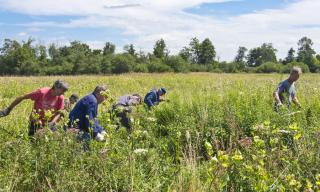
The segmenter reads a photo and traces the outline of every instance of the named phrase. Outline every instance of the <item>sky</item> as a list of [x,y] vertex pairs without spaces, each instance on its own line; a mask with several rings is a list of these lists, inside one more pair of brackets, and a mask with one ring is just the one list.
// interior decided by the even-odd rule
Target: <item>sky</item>
[[259,46],[265,43],[272,43],[277,50],[277,58],[284,58],[291,47],[297,49],[297,41],[305,36],[312,39],[314,43],[313,49],[320,54],[320,0],[89,0],[0,0],[0,44],[6,38],[15,39],[21,41],[32,37],[38,43],[46,45],[55,43],[61,46],[68,45],[71,41],[78,40],[88,44],[92,49],[101,49],[106,42],[113,42],[117,47],[117,52],[123,51],[123,46],[133,43],[138,51],[151,52],[155,42],[161,38],[164,39],[171,54],[176,54],[185,46],[189,44],[191,38],[196,37],[201,41],[208,37],[216,47],[217,57],[220,61],[233,61],[239,46],[243,46],[249,49]]

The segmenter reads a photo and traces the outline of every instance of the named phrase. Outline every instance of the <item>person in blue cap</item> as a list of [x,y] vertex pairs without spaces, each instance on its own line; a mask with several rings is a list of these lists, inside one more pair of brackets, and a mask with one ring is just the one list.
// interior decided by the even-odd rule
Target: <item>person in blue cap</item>
[[165,95],[167,91],[166,89],[162,87],[163,88],[161,88],[157,90],[158,89],[153,89],[147,93],[144,99],[144,103],[150,108],[156,105],[160,102],[163,101],[160,97]]

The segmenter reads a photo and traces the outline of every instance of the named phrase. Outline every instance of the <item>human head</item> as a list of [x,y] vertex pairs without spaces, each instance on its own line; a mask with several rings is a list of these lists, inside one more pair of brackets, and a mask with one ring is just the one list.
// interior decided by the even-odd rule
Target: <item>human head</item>
[[142,98],[139,94],[135,93],[136,94],[132,94],[132,96],[136,97],[140,104],[142,102]]
[[300,67],[293,67],[291,70],[289,79],[293,82],[297,81],[299,78],[300,74],[302,74],[302,71]]
[[77,102],[79,98],[77,94],[72,94],[69,98],[70,104],[73,104]]
[[54,96],[59,96],[64,94],[68,89],[68,84],[65,82],[61,80],[56,80],[58,81],[55,81],[52,87],[53,92],[52,92]]
[[107,99],[106,91],[108,91],[107,87],[104,85],[98,85],[94,90],[93,94],[95,95],[99,104],[103,102]]
[[161,87],[158,91],[159,96],[161,96],[165,95],[167,91],[166,90],[163,86],[162,89]]

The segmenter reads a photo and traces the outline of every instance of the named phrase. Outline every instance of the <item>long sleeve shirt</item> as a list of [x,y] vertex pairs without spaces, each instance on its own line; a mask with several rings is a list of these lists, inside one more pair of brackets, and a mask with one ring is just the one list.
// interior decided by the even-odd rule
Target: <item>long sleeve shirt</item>
[[96,97],[93,93],[84,97],[78,102],[77,103],[71,112],[70,111],[69,117],[71,125],[75,125],[82,131],[89,132],[89,128],[93,129],[94,136],[103,131],[103,129],[99,123],[97,118],[98,112],[98,102]]
[[146,103],[148,107],[151,107],[159,103],[160,101],[160,95],[159,97],[158,93],[156,89],[154,89],[152,90],[146,94],[145,98],[144,99],[144,103]]

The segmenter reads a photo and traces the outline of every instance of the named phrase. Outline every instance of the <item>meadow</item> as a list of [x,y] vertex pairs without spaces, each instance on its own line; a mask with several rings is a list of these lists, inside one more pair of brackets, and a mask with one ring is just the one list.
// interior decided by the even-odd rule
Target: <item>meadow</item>
[[32,101],[25,101],[15,108],[9,116],[0,119],[0,191],[171,191],[179,192],[212,191],[320,191],[320,75],[303,74],[296,84],[299,99],[303,109],[298,109],[293,106],[290,111],[283,109],[278,113],[274,113],[272,94],[279,82],[288,76],[284,74],[215,74],[207,73],[169,74],[131,74],[112,76],[61,76],[39,77],[0,77],[0,108],[4,108],[18,96],[44,86],[51,86],[56,79],[62,79],[69,83],[70,90],[64,95],[69,96],[73,93],[78,93],[81,97],[91,92],[99,84],[105,84],[110,88],[112,99],[128,93],[139,93],[144,96],[152,87],[167,87],[166,101],[149,111],[142,105],[135,108],[132,117],[133,133],[128,133],[125,128],[115,129],[116,120],[111,118],[108,113],[110,102],[99,106],[99,120],[108,132],[107,142],[100,143],[93,141],[88,152],[83,151],[82,144],[77,142],[74,135],[63,131],[63,120],[59,126],[59,131],[53,134],[48,131],[42,136],[33,141],[28,138],[28,120],[32,107]]

